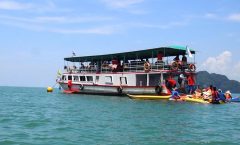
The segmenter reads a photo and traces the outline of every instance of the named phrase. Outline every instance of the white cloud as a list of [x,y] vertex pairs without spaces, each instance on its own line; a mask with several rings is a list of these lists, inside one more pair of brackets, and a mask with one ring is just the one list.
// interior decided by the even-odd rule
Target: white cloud
[[46,31],[48,31],[57,33],[68,34],[99,34],[108,35],[113,33],[116,31],[111,27],[113,26],[105,26],[101,27],[94,28],[80,29],[50,29]]
[[18,10],[29,9],[33,7],[33,5],[29,3],[20,3],[15,1],[3,0],[4,1],[0,1],[0,9],[9,10]]
[[206,13],[204,16],[204,18],[212,19],[216,19],[218,16],[214,13]]
[[[24,29],[36,31],[43,31],[56,33],[71,34],[111,34],[122,31],[122,32],[129,29],[135,28],[139,28],[162,29],[169,29],[181,26],[184,26],[188,24],[188,20],[182,21],[178,21],[166,23],[153,24],[136,22],[121,23],[115,24],[114,23],[110,24],[111,20],[116,20],[116,18],[104,16],[92,16],[88,15],[82,16],[63,16],[65,15],[59,16],[41,16],[23,17],[19,17],[7,15],[0,15],[0,24],[2,24],[17,27]],[[93,23],[94,21],[94,25],[92,25],[92,21]],[[102,24],[106,22],[108,22],[106,24]],[[70,26],[74,26],[74,30],[72,27]],[[91,25],[85,25],[87,24],[91,24]],[[83,24],[81,25],[78,24]]]
[[235,79],[239,81],[240,81],[240,75],[239,77],[240,69],[240,62],[236,63],[233,63],[232,59],[232,53],[229,51],[225,51],[215,57],[210,57],[200,66],[201,70],[205,70],[211,73],[214,73],[223,74],[227,76],[231,79]]
[[234,67],[235,72],[238,74],[240,74],[240,62],[238,62]]
[[74,17],[61,16],[57,17],[47,16],[43,16],[41,17],[37,17],[33,19],[37,22],[48,23],[46,22],[55,23],[81,23],[103,21],[111,20],[114,18],[108,17],[94,16],[90,16]]
[[141,22],[137,23],[130,23],[126,24],[127,26],[134,27],[148,28],[163,29],[168,29],[177,27],[184,26],[188,25],[188,21],[184,21],[184,20],[182,21],[168,22],[156,24],[150,23],[152,24],[148,23],[139,23]]
[[188,20],[196,20],[194,19],[198,20],[201,19],[214,21],[225,22],[223,21],[232,22],[240,22],[240,13],[224,14],[216,13],[212,12],[208,12],[210,13],[207,13],[199,15],[190,15],[186,16],[190,19]]
[[74,28],[75,29],[71,28],[62,26],[55,27],[57,26],[51,26],[38,24],[34,23],[20,22],[15,22],[7,21],[1,22],[0,20],[0,23],[5,25],[12,26],[28,30],[40,32],[49,32],[65,34],[96,34],[107,35],[115,33],[119,29],[117,25],[98,26],[96,26],[81,28],[82,27]]
[[5,10],[20,11],[21,9],[21,12],[26,11],[30,12],[34,14],[39,13],[57,12],[71,12],[74,10],[70,9],[62,8],[57,7],[55,3],[54,2],[50,0],[46,1],[38,1],[40,2],[32,1],[31,3],[27,2],[29,3],[20,2],[16,0],[0,0],[0,10]]
[[213,72],[219,72],[223,73],[227,70],[228,66],[228,64],[231,60],[231,56],[232,56],[231,52],[227,51],[224,51],[223,53],[216,57],[210,57],[203,63],[203,67],[207,69],[208,71]]
[[[0,15],[0,24],[9,25],[7,26],[12,26],[28,30],[35,31],[49,32],[67,34],[102,34],[107,35],[105,34],[110,34],[115,33],[118,26],[116,25],[107,25],[101,24],[101,26],[99,22],[112,20],[113,18],[109,17],[93,16],[84,16],[80,17],[80,16],[76,17],[60,16],[47,16],[27,17],[19,17],[4,15]],[[95,22],[95,24],[99,24],[100,25],[93,25],[89,26],[85,24],[83,25],[78,25],[81,23],[89,23],[91,22]],[[70,27],[72,26],[76,26],[74,28]]]
[[133,5],[138,4],[143,2],[145,0],[102,0],[102,2],[103,2],[108,6],[112,8],[127,8]]
[[106,21],[114,19],[110,17],[92,16],[86,16],[78,17],[80,16],[75,17],[61,16],[46,16],[28,17],[19,17],[4,15],[0,15],[0,18],[5,21],[14,21],[18,22],[35,23],[44,23],[57,24],[62,23],[62,24],[79,23],[93,22]]
[[239,22],[240,22],[240,13],[234,13],[236,14],[232,14],[228,16],[228,20]]

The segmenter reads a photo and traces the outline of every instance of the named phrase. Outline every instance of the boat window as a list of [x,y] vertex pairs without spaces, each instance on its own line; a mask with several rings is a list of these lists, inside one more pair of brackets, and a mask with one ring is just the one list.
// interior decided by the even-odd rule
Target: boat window
[[152,86],[156,86],[160,84],[161,80],[161,74],[150,74],[149,77],[149,85]]
[[68,77],[68,80],[72,80],[72,76],[70,74]]
[[105,76],[105,83],[108,84],[112,84],[112,76]]
[[93,76],[87,76],[87,81],[92,82],[93,80]]
[[85,76],[80,76],[80,81],[86,81]]
[[66,80],[66,75],[63,75],[62,78],[62,80]]
[[127,83],[127,77],[120,77],[120,81],[121,85],[126,85]]
[[73,76],[73,80],[75,81],[79,81],[79,77],[77,76]]
[[96,81],[95,79],[96,83],[99,82],[99,76],[96,76]]
[[145,74],[137,74],[136,77],[136,85],[139,86],[147,86],[147,75]]

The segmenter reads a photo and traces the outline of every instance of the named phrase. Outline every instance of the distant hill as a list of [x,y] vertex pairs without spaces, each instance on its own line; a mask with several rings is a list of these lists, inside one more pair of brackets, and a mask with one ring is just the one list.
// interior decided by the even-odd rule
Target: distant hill
[[222,89],[224,91],[229,90],[234,93],[240,93],[240,82],[234,80],[230,80],[224,75],[223,75],[212,73],[211,74],[206,71],[199,71],[197,74],[197,84],[198,84],[202,87],[208,87],[210,85],[216,86],[218,88]]

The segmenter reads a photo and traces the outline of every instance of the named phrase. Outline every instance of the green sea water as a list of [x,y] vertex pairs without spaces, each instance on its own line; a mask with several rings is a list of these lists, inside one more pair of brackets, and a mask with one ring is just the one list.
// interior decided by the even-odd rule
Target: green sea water
[[55,89],[53,93],[47,93],[45,88],[2,87],[0,87],[0,145],[12,145],[10,144],[29,145],[33,144],[36,145],[88,145],[92,144],[105,145],[111,144],[114,145],[135,145],[144,144],[148,145],[169,144],[225,144],[240,144],[240,103],[231,103],[222,105],[200,104],[181,102],[155,101],[150,101],[132,100],[126,97],[108,96],[77,95],[72,95],[64,94]]

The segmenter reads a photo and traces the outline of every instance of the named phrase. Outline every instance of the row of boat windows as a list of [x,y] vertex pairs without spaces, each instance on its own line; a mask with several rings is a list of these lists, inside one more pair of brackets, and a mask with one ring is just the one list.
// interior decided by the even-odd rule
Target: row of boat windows
[[[93,82],[94,80],[93,81],[93,76],[78,76],[72,75],[74,76],[70,75],[66,76],[67,75],[63,75],[62,78],[62,80],[66,81],[67,80],[71,80],[77,82],[87,82],[85,81],[89,82]],[[113,82],[112,76],[105,76],[104,79],[106,84],[112,84]],[[127,84],[127,77],[120,77],[120,83],[123,84]],[[96,76],[95,81],[96,83],[99,82],[99,76]]]
[[[83,82],[87,82],[85,81],[89,82],[93,82],[94,80],[93,81],[93,76],[76,76],[68,75],[70,76],[63,75],[62,78],[62,80],[66,81],[67,80],[73,80],[71,81],[80,82],[78,81]],[[112,83],[112,76],[105,76],[105,83]],[[99,76],[96,76],[95,81],[96,82],[100,81],[99,80]]]
[[80,81],[85,82],[85,81],[89,82],[93,82],[93,76],[76,76],[68,75],[70,76],[63,75],[62,78],[62,80],[66,80],[64,81],[69,80],[76,81],[76,82]]

